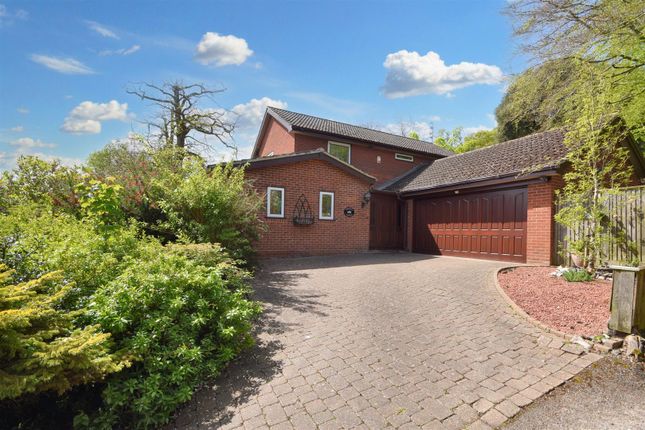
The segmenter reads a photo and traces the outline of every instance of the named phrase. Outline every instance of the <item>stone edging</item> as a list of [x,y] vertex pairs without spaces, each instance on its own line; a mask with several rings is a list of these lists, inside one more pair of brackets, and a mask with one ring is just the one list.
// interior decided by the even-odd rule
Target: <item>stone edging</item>
[[524,319],[543,330],[562,338],[571,343],[574,335],[563,332],[548,326],[540,321],[531,316],[527,313],[509,297],[499,283],[498,276],[499,273],[504,270],[514,269],[520,267],[527,267],[524,265],[520,266],[506,266],[500,268],[493,272],[494,280],[494,284],[497,291],[504,300],[511,308],[514,312]]

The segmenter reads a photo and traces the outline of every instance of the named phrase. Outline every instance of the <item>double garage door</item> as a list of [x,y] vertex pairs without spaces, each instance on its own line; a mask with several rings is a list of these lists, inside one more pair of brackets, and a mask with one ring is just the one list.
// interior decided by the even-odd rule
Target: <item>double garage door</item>
[[526,262],[527,188],[521,188],[414,200],[414,227],[413,248],[415,252],[521,262]]

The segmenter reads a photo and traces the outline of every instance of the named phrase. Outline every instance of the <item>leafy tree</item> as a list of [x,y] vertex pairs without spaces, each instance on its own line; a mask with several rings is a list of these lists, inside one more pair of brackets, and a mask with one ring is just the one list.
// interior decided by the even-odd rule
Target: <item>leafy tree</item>
[[552,60],[540,65],[532,67],[512,79],[501,102],[496,109],[495,113],[498,125],[499,140],[504,141],[518,138],[541,131],[563,126],[567,112],[565,111],[566,99],[574,96],[576,77],[579,72],[576,60]]
[[408,137],[416,140],[420,140],[420,138],[419,134],[415,131],[411,131],[408,133]]
[[212,136],[218,143],[235,150],[235,145],[231,143],[231,134],[234,130],[235,124],[227,119],[226,111],[222,109],[215,109],[203,108],[198,105],[205,99],[212,99],[215,95],[224,91],[210,89],[201,84],[186,84],[176,81],[171,83],[166,83],[160,86],[147,83],[143,84],[140,88],[129,90],[128,93],[138,96],[140,99],[150,101],[157,105],[160,109],[158,119],[148,122],[152,137],[162,146],[174,146],[178,148],[194,151],[211,146],[207,138]]
[[77,169],[63,166],[57,161],[46,161],[34,156],[22,156],[18,159],[16,168],[11,171],[5,171],[0,178],[0,203],[0,212],[14,205],[25,203],[47,204],[51,207],[73,212],[77,205],[78,201],[74,188],[81,178],[81,172]]
[[463,143],[463,127],[457,127],[450,131],[443,129],[438,130],[437,135],[433,143],[438,146],[453,152]]
[[0,263],[0,369],[0,399],[15,398],[24,394],[52,390],[62,393],[77,385],[102,380],[109,374],[119,371],[129,363],[110,353],[110,334],[100,332],[98,325],[90,325],[80,328],[75,326],[74,319],[78,313],[71,313],[56,307],[74,286],[64,283],[60,273],[53,272],[33,280],[11,285],[11,272]]
[[155,182],[155,192],[159,197],[159,206],[168,220],[162,223],[162,227],[176,233],[179,238],[186,242],[210,243],[220,243],[235,257],[248,257],[252,252],[252,242],[258,238],[264,226],[257,216],[263,202],[260,197],[244,178],[244,170],[229,164],[221,164],[208,171],[199,160],[187,159],[181,171],[160,176]]
[[462,144],[456,148],[456,153],[462,153],[490,146],[498,143],[497,131],[494,129],[492,130],[482,130],[474,133],[465,137]]
[[[520,40],[520,48],[529,55],[536,65],[572,60],[576,63],[596,66],[595,78],[607,81],[611,84],[604,88],[611,102],[621,106],[620,114],[635,137],[642,139],[645,135],[645,84],[645,10],[641,0],[561,0],[557,1],[535,0],[516,0],[508,4],[506,11],[513,20],[515,36]],[[553,99],[567,97],[566,92],[558,91]],[[550,110],[556,105],[551,104]]]
[[607,228],[610,215],[606,200],[607,196],[628,184],[632,174],[628,150],[624,145],[628,132],[622,121],[618,117],[620,107],[614,104],[607,87],[612,83],[597,78],[595,68],[591,66],[583,67],[579,76],[577,96],[569,100],[567,109],[574,114],[565,124],[567,131],[565,143],[569,148],[567,159],[570,167],[563,176],[565,184],[557,195],[561,208],[556,215],[556,221],[579,233],[574,237],[568,237],[569,251],[583,258],[585,264],[590,271],[603,261],[603,245],[613,234],[612,230]]

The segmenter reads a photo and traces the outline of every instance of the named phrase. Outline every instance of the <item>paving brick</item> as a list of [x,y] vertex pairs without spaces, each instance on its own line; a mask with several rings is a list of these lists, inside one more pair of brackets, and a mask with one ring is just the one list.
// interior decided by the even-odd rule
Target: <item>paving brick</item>
[[256,331],[256,345],[228,367],[216,381],[217,393],[242,393],[235,408],[229,395],[216,396],[207,408],[198,404],[186,408],[175,421],[175,428],[189,422],[221,423],[220,428],[259,428],[276,427],[311,428],[383,428],[387,426],[406,428],[489,428],[598,359],[598,354],[576,355],[562,350],[564,343],[513,314],[488,284],[491,272],[504,263],[453,258],[426,258],[411,254],[384,253],[265,261],[254,282],[254,297],[263,304],[264,312]]

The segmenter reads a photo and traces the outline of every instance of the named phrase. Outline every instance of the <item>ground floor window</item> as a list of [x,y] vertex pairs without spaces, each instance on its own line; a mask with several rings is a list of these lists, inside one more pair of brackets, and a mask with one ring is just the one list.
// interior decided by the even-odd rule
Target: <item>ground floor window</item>
[[267,187],[267,217],[276,218],[284,218],[284,188],[272,187]]
[[334,192],[320,192],[319,207],[319,219],[324,220],[334,220]]

